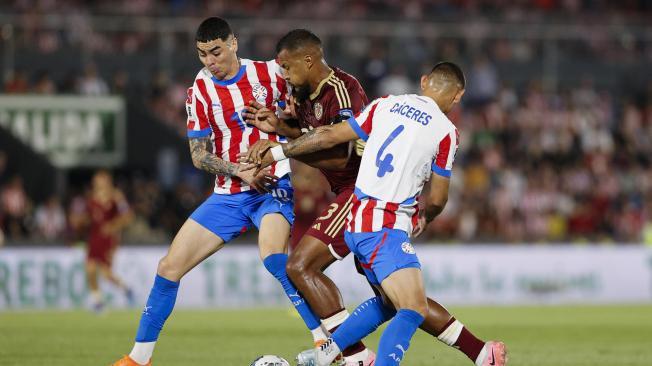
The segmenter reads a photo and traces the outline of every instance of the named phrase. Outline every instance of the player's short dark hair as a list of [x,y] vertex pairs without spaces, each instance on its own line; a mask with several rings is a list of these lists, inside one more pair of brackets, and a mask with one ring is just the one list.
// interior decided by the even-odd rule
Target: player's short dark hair
[[211,17],[204,20],[199,26],[196,33],[196,38],[195,38],[197,42],[207,42],[212,41],[218,39],[226,41],[230,35],[234,35],[229,24],[226,20],[218,17]]
[[276,49],[277,54],[284,50],[290,51],[294,51],[302,47],[310,45],[321,47],[322,45],[320,38],[310,31],[305,29],[294,29],[286,34],[279,40],[277,44]]
[[436,64],[432,69],[430,74],[436,73],[441,75],[445,78],[458,83],[458,85],[461,89],[465,89],[466,81],[465,76],[461,68],[456,64],[452,62],[447,61],[443,61]]

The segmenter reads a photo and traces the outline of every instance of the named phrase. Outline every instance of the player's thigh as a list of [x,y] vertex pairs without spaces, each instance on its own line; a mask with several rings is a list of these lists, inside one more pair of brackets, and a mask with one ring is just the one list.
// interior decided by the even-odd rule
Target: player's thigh
[[[352,199],[352,192],[348,191],[340,194],[323,210],[321,214],[313,223],[304,236],[310,236],[322,242],[328,249],[334,258],[341,260],[349,254],[350,250],[344,239],[344,231],[347,218],[353,204]],[[297,247],[302,245],[301,241]]]
[[418,268],[400,268],[388,276],[380,283],[383,291],[397,309],[410,309],[416,311],[425,316],[427,312],[427,301],[422,276],[421,270]]
[[288,174],[279,180],[276,187],[269,193],[259,195],[252,199],[244,210],[245,215],[249,218],[250,222],[259,229],[259,243],[260,255],[263,259],[271,254],[282,253],[286,253],[290,234],[290,230],[295,218],[294,211],[293,196],[294,192]]
[[282,253],[286,253],[289,239],[291,226],[285,217],[279,213],[271,213],[263,216],[259,228],[259,239],[258,237],[260,256],[263,259],[272,254]]
[[188,218],[176,235],[165,257],[159,263],[158,274],[172,281],[178,281],[189,271],[206,258],[220,249],[224,244],[224,240],[213,232],[198,223],[194,219]]

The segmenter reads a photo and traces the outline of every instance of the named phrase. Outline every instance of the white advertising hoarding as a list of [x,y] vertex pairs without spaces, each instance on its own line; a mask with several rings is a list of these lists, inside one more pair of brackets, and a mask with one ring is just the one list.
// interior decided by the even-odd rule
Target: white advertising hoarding
[[[417,245],[416,249],[421,261],[429,296],[447,305],[459,304],[626,303],[652,301],[652,250],[643,247],[621,246],[604,247],[600,246],[457,246],[449,247]],[[2,248],[0,252],[0,309],[51,308],[71,308],[87,306],[87,291],[84,270],[84,250],[76,248]],[[177,303],[177,307],[240,307],[289,305],[280,286],[262,265],[255,246],[228,246],[215,254],[188,274],[182,281]],[[153,280],[158,261],[166,252],[166,247],[122,247],[116,256],[115,271],[137,292],[139,304],[144,303]],[[355,304],[371,296],[371,292],[364,278],[356,273],[351,256],[335,264],[327,272],[339,286],[347,303]],[[124,297],[107,283],[101,283],[112,306],[120,307],[125,305]]]

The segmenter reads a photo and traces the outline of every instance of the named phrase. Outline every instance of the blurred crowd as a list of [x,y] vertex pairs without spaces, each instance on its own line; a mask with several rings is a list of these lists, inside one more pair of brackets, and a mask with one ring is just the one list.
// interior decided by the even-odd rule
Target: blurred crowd
[[495,0],[313,0],[243,0],[239,1],[219,0],[141,0],[119,1],[101,0],[97,1],[73,0],[9,0],[4,7],[11,10],[43,12],[62,11],[79,11],[84,10],[102,14],[147,15],[172,15],[199,16],[209,13],[235,17],[263,17],[283,15],[289,17],[332,18],[383,18],[400,16],[418,20],[429,14],[440,16],[464,16],[468,14],[509,18],[528,16],[539,16],[549,14],[569,16],[569,17],[608,13],[613,16],[623,16],[652,11],[652,6],[647,0],[624,0],[620,1],[594,0],[519,0],[515,1]]
[[[328,61],[358,77],[370,97],[415,92],[420,74],[428,69],[432,60],[450,59],[460,62],[466,71],[468,88],[461,107],[450,115],[460,129],[461,143],[454,168],[449,203],[443,214],[429,227],[421,240],[440,242],[652,242],[652,77],[634,71],[639,64],[647,71],[652,61],[652,41],[627,37],[617,40],[567,40],[556,44],[557,60],[574,60],[577,72],[564,70],[560,62],[556,83],[549,84],[541,69],[546,54],[543,40],[443,38],[433,42],[418,37],[353,39],[344,43],[341,37],[329,36],[324,38]],[[86,1],[17,1],[10,5],[12,11],[23,12],[22,21],[31,23],[53,9],[76,9],[70,19],[76,26],[64,31],[44,31],[35,26],[22,26],[16,37],[17,54],[32,44],[43,57],[67,49],[90,49],[93,56],[80,66],[61,65],[33,68],[24,63],[5,79],[2,93],[125,95],[130,102],[145,106],[150,116],[178,133],[180,142],[185,139],[185,95],[199,67],[193,52],[192,37],[185,36],[175,40],[180,46],[175,55],[191,62],[189,68],[152,68],[143,73],[134,60],[156,51],[148,47],[156,37],[146,32],[115,32],[109,34],[93,33],[84,17],[91,8],[96,14],[180,14],[192,16],[219,14],[232,17],[305,14],[325,18],[340,17],[342,7],[351,6],[345,17],[372,19],[398,13],[405,19],[420,19],[425,14],[451,15],[479,14],[516,20],[553,14],[560,19],[578,14],[599,16],[604,22],[638,16],[650,18],[652,7],[648,1],[543,0],[510,2],[473,0],[463,1],[254,1],[164,1],[142,0],[119,2],[97,1],[89,8]],[[212,180],[189,166],[175,187],[164,186],[154,175],[120,169],[115,182],[126,194],[137,217],[125,232],[125,241],[136,243],[168,241],[193,208],[210,192]],[[81,182],[64,195],[33,203],[22,186],[21,178],[3,171],[9,157],[0,150],[0,229],[9,240],[67,242],[79,240],[84,234],[71,232],[66,220],[72,211],[82,210],[86,186]],[[296,189],[297,237],[329,201],[328,189],[318,171],[296,163],[293,180]],[[240,55],[253,58],[272,58],[275,36],[240,38]],[[121,68],[101,61],[115,52],[127,61]],[[591,68],[600,62],[613,68],[613,73],[597,73]],[[89,39],[73,37],[82,29],[95,35]],[[184,64],[171,59],[171,65]]]

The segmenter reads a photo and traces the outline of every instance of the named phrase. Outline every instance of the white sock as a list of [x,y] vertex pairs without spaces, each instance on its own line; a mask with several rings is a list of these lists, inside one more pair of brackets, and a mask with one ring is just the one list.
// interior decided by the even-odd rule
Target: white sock
[[322,322],[323,326],[330,332],[335,328],[340,325],[349,317],[349,312],[345,309],[337,313],[326,319],[323,319]]
[[145,365],[148,363],[152,356],[156,341],[151,342],[136,342],[129,356],[134,361],[141,365]]
[[437,338],[441,341],[449,346],[453,346],[457,341],[464,327],[464,326],[460,321],[455,320],[452,324],[443,331]]
[[322,327],[323,326],[320,326],[310,331],[313,337],[313,341],[316,342],[320,340],[324,340],[324,341],[329,338],[327,334]]
[[487,346],[488,343],[485,343],[485,345],[482,349],[475,361],[475,365],[477,366],[481,366],[484,360],[488,353]]

